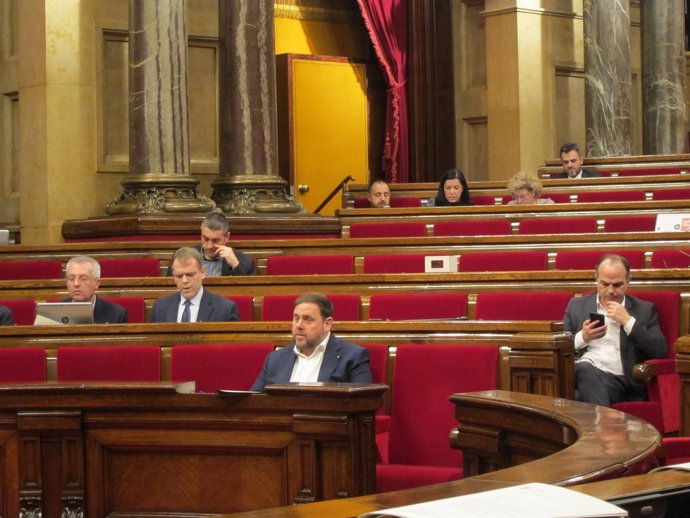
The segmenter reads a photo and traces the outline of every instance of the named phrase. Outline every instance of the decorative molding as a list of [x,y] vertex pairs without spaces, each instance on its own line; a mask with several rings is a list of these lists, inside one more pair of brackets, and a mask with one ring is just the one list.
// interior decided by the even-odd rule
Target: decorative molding
[[362,19],[354,1],[350,0],[279,0],[274,3],[274,14],[275,18],[281,18],[302,20],[309,21],[318,21],[353,24],[363,24]]

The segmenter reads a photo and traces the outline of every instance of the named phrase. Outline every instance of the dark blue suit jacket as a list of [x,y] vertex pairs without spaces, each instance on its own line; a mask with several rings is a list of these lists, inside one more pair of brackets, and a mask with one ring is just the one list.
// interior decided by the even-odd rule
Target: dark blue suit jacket
[[[629,314],[637,319],[629,336],[627,335],[621,325],[620,338],[620,347],[622,364],[624,375],[643,397],[646,392],[644,385],[634,381],[632,377],[633,366],[646,360],[666,357],[668,349],[666,340],[660,328],[656,306],[651,303],[626,294],[625,301],[625,307]],[[590,312],[596,312],[596,292],[585,296],[571,299],[566,310],[564,321],[565,330],[574,335],[581,330],[584,321],[589,319]],[[585,349],[577,352],[579,356],[584,353]]]
[[[234,302],[218,295],[212,293],[204,289],[197,318],[197,322],[215,322],[238,321],[239,317],[237,306]],[[181,297],[180,293],[176,293],[171,295],[164,297],[154,302],[152,309],[151,322],[177,322],[177,318]]]
[[[326,382],[372,383],[372,378],[369,363],[369,353],[367,349],[340,339],[331,334],[327,344],[317,381]],[[282,383],[289,383],[296,357],[294,352],[295,344],[273,351],[266,359],[262,371],[252,387],[252,390],[263,391],[266,385]]]
[[0,325],[13,325],[14,323],[13,319],[13,315],[10,309],[5,306],[0,306]]

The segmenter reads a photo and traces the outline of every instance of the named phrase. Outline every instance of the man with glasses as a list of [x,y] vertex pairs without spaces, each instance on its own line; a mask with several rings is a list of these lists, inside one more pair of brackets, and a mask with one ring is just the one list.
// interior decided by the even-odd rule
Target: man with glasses
[[153,304],[151,322],[214,322],[239,321],[239,316],[237,307],[235,303],[221,296],[214,294],[203,288],[202,284],[205,274],[202,257],[199,251],[190,247],[185,247],[177,250],[174,254],[171,261],[171,272],[179,292],[159,299]]
[[91,302],[93,309],[93,321],[97,324],[115,324],[128,322],[128,313],[126,309],[118,305],[98,297],[95,293],[100,284],[101,267],[99,263],[93,258],[86,256],[77,256],[70,259],[66,266],[66,284],[69,295],[67,301],[76,302]]

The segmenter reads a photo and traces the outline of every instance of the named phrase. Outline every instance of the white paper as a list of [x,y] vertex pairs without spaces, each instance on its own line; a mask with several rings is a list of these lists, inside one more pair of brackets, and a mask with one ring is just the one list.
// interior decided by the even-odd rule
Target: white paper
[[628,517],[627,511],[597,498],[562,487],[538,483],[531,483],[512,487],[438,500],[363,514],[359,518],[373,518],[385,516],[400,518],[459,518],[463,517],[480,518],[549,518],[610,517]]

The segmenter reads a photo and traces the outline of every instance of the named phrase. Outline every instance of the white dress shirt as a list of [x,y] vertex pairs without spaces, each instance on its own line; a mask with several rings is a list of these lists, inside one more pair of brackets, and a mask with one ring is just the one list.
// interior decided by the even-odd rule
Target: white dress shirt
[[311,355],[307,356],[300,352],[296,345],[294,351],[296,358],[290,380],[292,382],[317,382],[319,373],[323,360],[327,344],[330,336],[330,331],[324,339],[314,350]]

